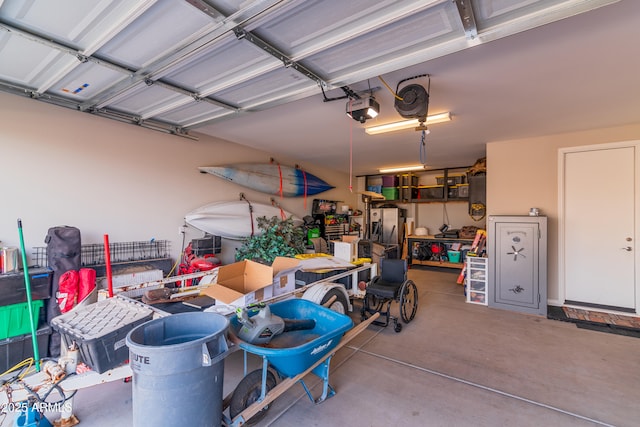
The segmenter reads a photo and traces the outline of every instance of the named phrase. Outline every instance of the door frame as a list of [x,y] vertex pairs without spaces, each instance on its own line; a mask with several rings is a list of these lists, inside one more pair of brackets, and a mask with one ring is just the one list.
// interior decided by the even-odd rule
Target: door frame
[[[562,305],[566,299],[565,266],[565,193],[564,189],[565,183],[565,156],[570,153],[599,150],[634,147],[635,151],[634,192],[634,205],[636,222],[634,226],[634,263],[636,267],[634,282],[635,282],[635,300],[636,314],[640,314],[640,269],[636,266],[640,266],[640,257],[639,253],[640,247],[638,243],[640,238],[640,220],[637,218],[640,213],[640,140],[630,140],[617,142],[560,148],[558,151],[558,295],[561,300],[559,301]],[[597,309],[600,311],[609,311],[602,309]]]

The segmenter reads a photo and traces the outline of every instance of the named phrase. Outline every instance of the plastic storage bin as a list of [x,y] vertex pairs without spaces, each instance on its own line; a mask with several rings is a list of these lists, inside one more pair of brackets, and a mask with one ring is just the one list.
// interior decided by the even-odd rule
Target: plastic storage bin
[[401,177],[400,182],[400,186],[417,186],[419,180],[418,176],[411,174],[402,174]]
[[[454,185],[463,184],[465,181],[466,175],[462,174],[449,174],[446,179],[446,184],[450,186]],[[444,176],[439,176],[435,178],[438,185],[443,185],[445,184],[445,180]]]
[[[5,339],[0,341],[0,372],[4,372],[26,359],[34,356],[33,353],[32,338],[31,333]],[[46,326],[37,330],[36,335],[40,359],[48,356],[48,343],[51,330],[50,326]]]
[[460,261],[460,251],[449,250],[447,253],[448,258],[449,262],[454,263],[459,263]]
[[385,187],[393,187],[398,186],[398,176],[396,175],[386,175],[382,176],[382,186]]
[[458,193],[458,189],[457,185],[453,185],[455,186],[449,186],[448,189],[448,198],[457,198],[459,197]]
[[458,193],[458,197],[461,198],[465,198],[469,197],[469,184],[459,184],[458,186],[457,184]]
[[433,186],[422,186],[418,188],[418,199],[444,199],[444,185],[435,185]]
[[152,318],[153,310],[143,304],[116,296],[112,298],[83,307],[75,309],[51,320],[51,326],[61,334],[67,345],[75,342],[78,346],[83,361],[95,371],[102,373],[125,362],[129,356],[129,351],[125,344],[125,339],[129,331]]
[[[22,303],[27,302],[26,293],[26,286],[24,278],[24,272],[15,272],[0,274],[0,306]],[[47,268],[30,268],[29,272],[32,300],[40,300],[50,298],[51,294],[51,283],[53,271]]]
[[396,187],[383,187],[382,190],[382,194],[385,198],[387,200],[397,200],[398,198],[398,188]]
[[404,187],[400,187],[400,198],[403,200],[410,200],[418,198],[418,189],[414,187],[410,186],[406,186]]
[[[4,339],[28,333],[31,329],[29,315],[29,307],[27,302],[23,303],[15,304],[0,307],[0,339]],[[40,311],[43,306],[43,301],[41,300],[32,301],[33,317],[37,329],[40,315]]]

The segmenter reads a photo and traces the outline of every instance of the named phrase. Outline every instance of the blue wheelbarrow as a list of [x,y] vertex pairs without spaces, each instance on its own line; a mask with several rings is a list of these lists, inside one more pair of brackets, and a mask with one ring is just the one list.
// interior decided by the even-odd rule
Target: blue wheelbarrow
[[[329,364],[334,353],[362,331],[374,320],[374,316],[354,327],[352,320],[347,316],[307,300],[294,298],[274,303],[269,305],[271,313],[282,318],[291,319],[313,319],[315,323],[312,329],[295,330],[276,336],[267,344],[251,344],[238,338],[242,324],[235,316],[230,320],[229,337],[244,353],[245,375],[230,396],[224,398],[223,407],[229,409],[229,417],[223,416],[223,421],[226,426],[238,426],[255,424],[265,416],[269,408],[270,403],[299,381],[312,402],[319,403],[334,395],[335,391],[329,384]],[[310,371],[323,380],[323,389],[320,397],[314,398],[303,379]],[[247,354],[254,354],[262,357],[262,367],[247,374]]]

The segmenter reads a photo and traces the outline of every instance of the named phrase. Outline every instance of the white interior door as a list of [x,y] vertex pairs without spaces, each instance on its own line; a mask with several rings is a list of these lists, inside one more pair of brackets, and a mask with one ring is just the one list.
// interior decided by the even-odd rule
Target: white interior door
[[563,187],[562,191],[563,201],[562,218],[565,297],[566,303],[578,304],[636,312],[637,306],[636,296],[637,288],[635,260],[636,184],[636,145],[602,148],[597,147],[564,153]]

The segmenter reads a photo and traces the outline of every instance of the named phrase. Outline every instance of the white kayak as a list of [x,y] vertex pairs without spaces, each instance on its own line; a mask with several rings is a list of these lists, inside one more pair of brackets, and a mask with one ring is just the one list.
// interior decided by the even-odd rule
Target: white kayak
[[[238,200],[239,201],[224,201],[211,203],[193,210],[185,215],[185,219],[186,223],[202,231],[225,238],[235,240],[242,240],[252,235],[258,235],[262,232],[258,227],[257,222],[257,218],[264,217],[270,218],[275,216],[281,219],[290,218],[292,214],[277,207],[269,205]],[[300,224],[304,221],[294,217],[295,222]]]

